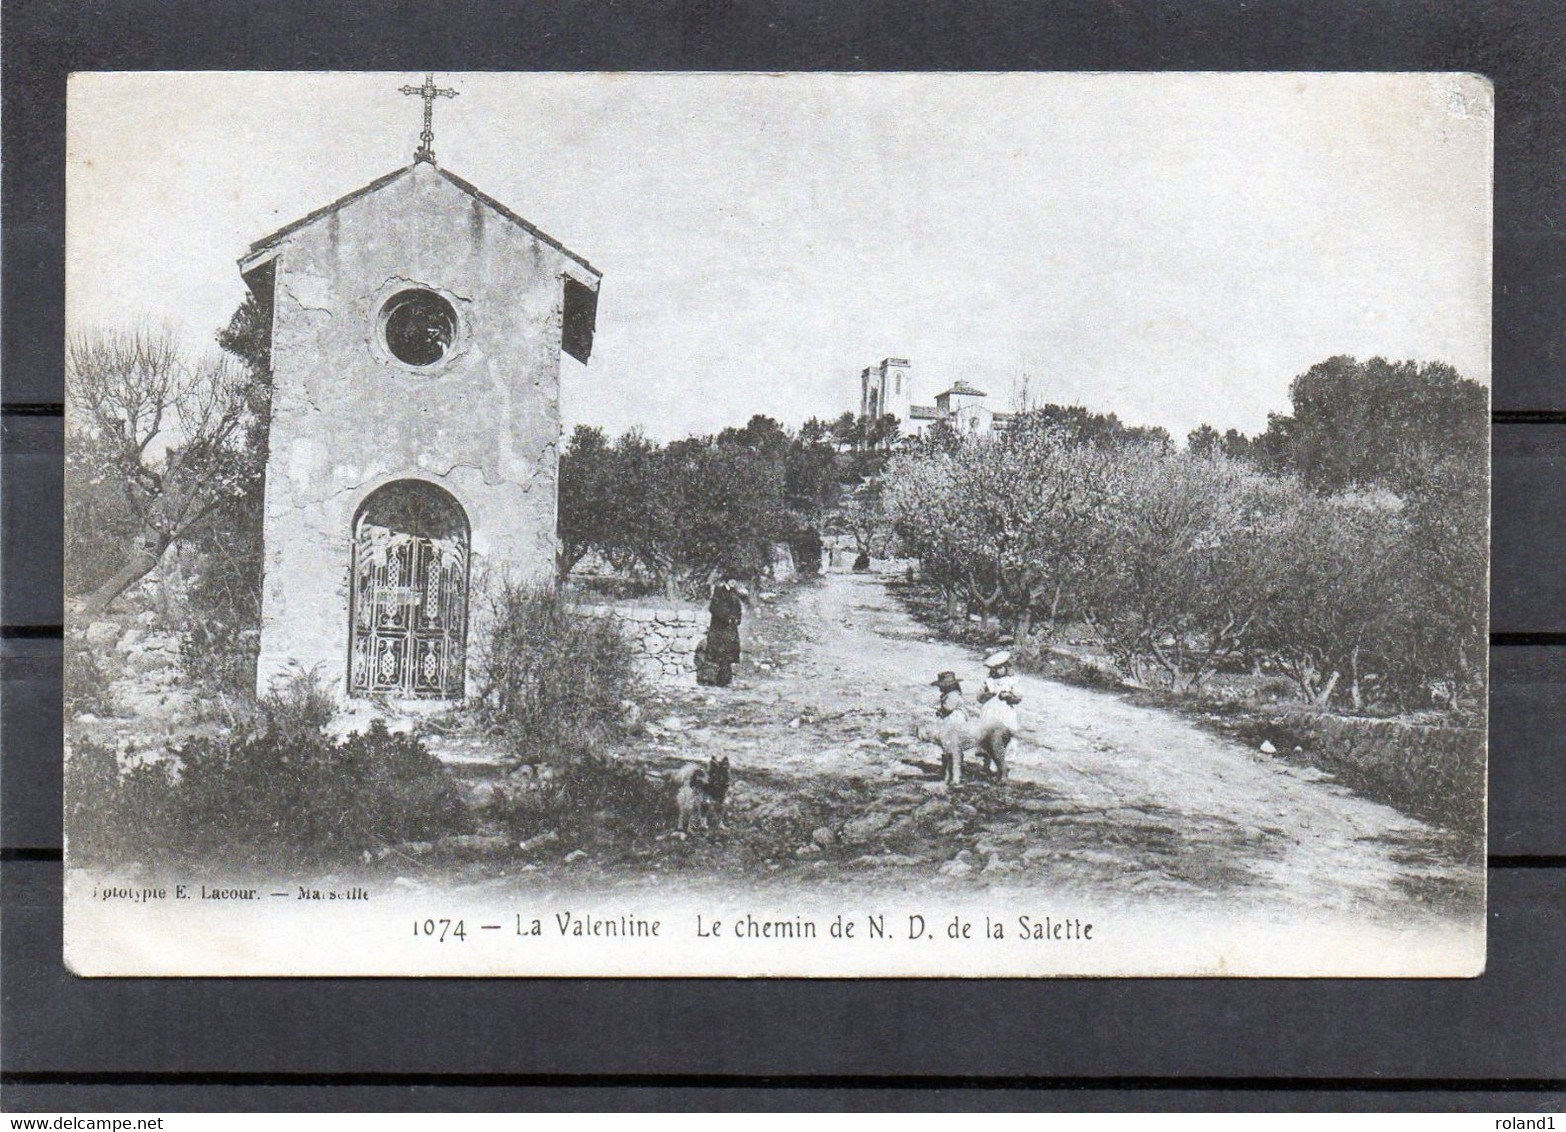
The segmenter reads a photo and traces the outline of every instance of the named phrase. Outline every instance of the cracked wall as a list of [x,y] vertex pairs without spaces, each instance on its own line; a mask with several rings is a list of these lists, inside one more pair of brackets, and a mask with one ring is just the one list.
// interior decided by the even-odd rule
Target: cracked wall
[[[275,257],[274,397],[266,487],[263,616],[258,682],[261,691],[292,664],[315,669],[345,696],[349,630],[351,524],[364,498],[385,483],[411,476],[440,484],[462,504],[471,525],[474,568],[542,578],[550,575],[554,563],[563,279],[568,273],[597,285],[578,265],[420,163],[410,173],[286,236]],[[441,362],[421,372],[405,366],[387,350],[379,328],[380,309],[392,294],[414,285],[436,291],[457,309],[459,326],[452,348]]]

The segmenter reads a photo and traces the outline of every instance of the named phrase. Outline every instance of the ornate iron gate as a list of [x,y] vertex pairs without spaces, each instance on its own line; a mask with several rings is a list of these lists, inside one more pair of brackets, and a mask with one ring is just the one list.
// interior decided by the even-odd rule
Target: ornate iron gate
[[[368,502],[357,525],[354,543],[350,693],[356,695],[384,694],[397,698],[460,699],[464,693],[464,677],[468,551],[465,520],[459,526],[447,516],[434,515],[405,496],[378,509]],[[375,522],[376,518],[425,520],[407,524]],[[440,489],[418,483],[412,494],[427,494]],[[457,504],[447,496],[444,501],[453,509]]]

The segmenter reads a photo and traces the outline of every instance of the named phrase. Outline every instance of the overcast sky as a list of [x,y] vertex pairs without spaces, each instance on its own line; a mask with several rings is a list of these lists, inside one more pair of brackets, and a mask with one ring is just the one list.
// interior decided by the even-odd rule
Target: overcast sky
[[[1489,384],[1491,94],[1475,78],[1413,75],[516,75],[439,73],[437,81],[462,93],[435,106],[438,160],[581,254],[604,273],[592,362],[562,361],[565,419],[668,436],[716,429],[762,411],[791,424],[857,407],[857,373],[887,355],[911,358],[920,402],[962,377],[986,390],[1001,409],[1024,372],[1035,395],[1185,432],[1202,422],[1256,432],[1286,400],[1290,378],[1333,353],[1451,361],[1465,375]],[[166,323],[199,350],[244,295],[234,262],[251,241],[410,161],[420,127],[420,101],[397,92],[417,74],[127,74],[73,76],[68,157],[68,318],[73,327]]]

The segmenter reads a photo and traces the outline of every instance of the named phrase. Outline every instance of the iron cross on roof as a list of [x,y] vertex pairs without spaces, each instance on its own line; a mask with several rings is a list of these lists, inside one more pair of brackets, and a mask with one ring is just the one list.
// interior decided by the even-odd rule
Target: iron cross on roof
[[432,113],[434,100],[438,97],[455,98],[459,92],[453,89],[439,88],[434,85],[433,73],[427,73],[422,86],[403,85],[399,91],[405,95],[419,95],[423,101],[423,128],[420,138],[420,145],[415,151],[415,161],[426,161],[434,164]]

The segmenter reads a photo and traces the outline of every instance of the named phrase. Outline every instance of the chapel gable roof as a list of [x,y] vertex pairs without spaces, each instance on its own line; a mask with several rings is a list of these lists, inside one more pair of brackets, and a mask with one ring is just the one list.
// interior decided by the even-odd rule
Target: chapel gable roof
[[[251,244],[246,254],[239,260],[241,272],[247,274],[264,260],[269,252],[286,237],[411,174],[421,162],[416,162],[385,175],[290,223]],[[585,258],[575,253],[492,197],[457,175],[436,165],[430,165],[436,172],[454,186],[541,242],[571,259],[596,278],[602,275]]]
[[[602,274],[586,260],[465,180],[432,163],[428,163],[430,169],[459,190],[537,240],[565,256],[582,270],[565,273],[561,333],[563,350],[585,364],[591,353],[595,331],[599,281]],[[416,162],[381,177],[255,242],[239,260],[240,274],[253,289],[272,287],[276,250],[286,238],[353,203],[413,174],[422,162]]]

